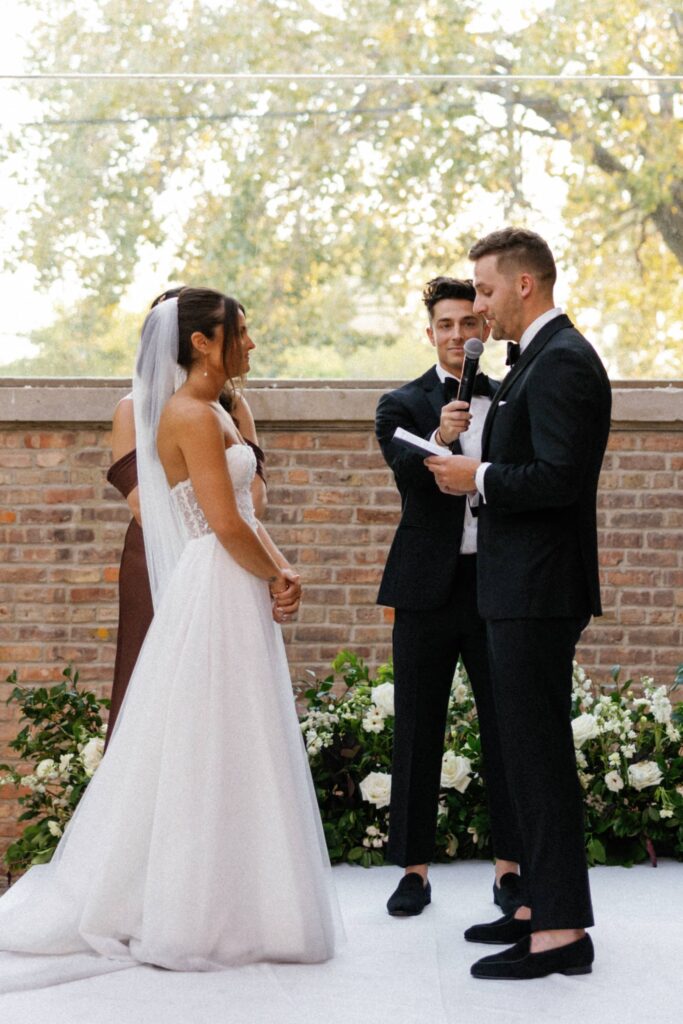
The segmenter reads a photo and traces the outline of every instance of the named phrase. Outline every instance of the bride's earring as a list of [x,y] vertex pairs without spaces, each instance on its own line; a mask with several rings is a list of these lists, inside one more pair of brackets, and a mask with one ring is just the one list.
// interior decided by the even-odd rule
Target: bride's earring
[[208,362],[208,356],[209,355],[205,356],[205,366],[203,374],[204,378],[208,377],[208,368],[207,370]]

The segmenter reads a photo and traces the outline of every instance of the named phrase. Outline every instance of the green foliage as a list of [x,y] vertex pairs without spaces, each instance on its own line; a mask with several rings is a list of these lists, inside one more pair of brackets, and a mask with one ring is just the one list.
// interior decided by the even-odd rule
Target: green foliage
[[[683,665],[670,692],[647,678],[620,684],[618,666],[613,673],[614,685],[598,688],[575,665],[573,697],[573,727],[579,777],[584,794],[587,854],[590,864],[631,864],[649,857],[655,863],[657,854],[683,858],[683,704],[671,705],[670,694],[683,680]],[[373,676],[362,659],[345,649],[334,658],[329,675],[321,680],[315,678],[299,696],[302,707],[300,720],[331,860],[370,866],[385,863],[393,731],[393,666],[380,665]],[[18,869],[50,860],[62,832],[100,760],[103,744],[101,708],[109,705],[78,685],[78,674],[67,668],[60,686],[34,689],[17,687],[15,672],[7,679],[14,687],[9,699],[20,705],[25,725],[9,746],[32,765],[29,775],[0,764],[9,781],[22,788],[23,821],[31,822],[5,855],[9,868]],[[458,666],[449,700],[436,835],[436,860],[490,856],[490,828],[481,768],[481,747],[474,699],[464,671]]]
[[683,748],[681,744],[683,704],[672,705],[669,694],[679,686],[680,669],[672,688],[656,687],[651,677],[643,677],[637,685],[632,679],[620,684],[620,669],[616,665],[613,671],[614,687],[597,690],[580,669],[576,668],[574,692],[574,723],[577,763],[584,796],[588,856],[591,863],[630,864],[650,857],[655,863],[656,853],[683,857]]
[[[10,136],[6,147],[33,197],[12,258],[35,265],[43,285],[77,277],[93,316],[106,318],[142,271],[159,275],[148,301],[171,280],[211,284],[237,295],[252,315],[260,376],[323,372],[339,362],[347,368],[360,348],[378,349],[374,376],[394,376],[391,341],[406,344],[424,320],[417,295],[423,282],[435,273],[468,271],[464,255],[475,237],[505,221],[524,222],[549,234],[570,282],[569,308],[579,325],[595,336],[617,374],[683,375],[683,188],[680,96],[672,82],[551,83],[547,82],[354,82],[271,79],[239,83],[147,81],[32,84],[27,91],[40,103],[41,121]],[[527,13],[522,27],[509,31],[483,19],[475,0],[397,3],[393,0],[352,0],[329,12],[311,0],[178,0],[163,10],[149,0],[111,0],[98,4],[36,0],[40,16],[31,40],[31,69],[292,73],[331,72],[377,73],[680,74],[683,39],[680,12],[672,0],[654,0],[645,8],[634,0],[559,0]],[[23,363],[40,373],[80,316],[71,310],[36,340],[46,364]],[[76,361],[77,372],[112,373],[105,332],[95,332],[87,359]],[[544,194],[557,181],[557,210],[546,220]],[[141,323],[144,301],[134,313]]]
[[[681,740],[683,705],[672,706],[665,687],[656,688],[650,678],[643,678],[637,686],[630,680],[619,686],[619,670],[615,668],[613,688],[598,688],[575,666],[573,709],[579,776],[584,793],[588,863],[630,864],[658,854],[683,857],[683,750]],[[301,722],[332,860],[358,862],[366,866],[383,863],[388,827],[388,808],[364,797],[361,787],[369,773],[390,779],[393,714],[376,715],[375,699],[386,709],[392,704],[386,685],[393,681],[391,665],[380,666],[373,680],[364,662],[349,651],[341,651],[333,663],[333,673],[302,694],[306,705]],[[474,700],[462,666],[458,666],[449,702],[436,839],[437,860],[490,856],[490,827],[481,770],[481,749]]]
[[18,820],[29,822],[18,841],[12,844],[5,853],[5,861],[10,870],[18,870],[49,861],[66,824],[78,803],[101,757],[104,741],[104,729],[101,710],[109,707],[109,701],[78,685],[78,673],[68,666],[63,672],[64,682],[50,688],[30,688],[17,685],[16,670],[6,680],[13,688],[7,701],[16,703],[21,709],[20,721],[27,722],[9,745],[22,762],[30,762],[31,768],[28,774],[6,764],[0,764],[0,770],[8,773],[4,780],[20,788],[19,804],[24,808]]

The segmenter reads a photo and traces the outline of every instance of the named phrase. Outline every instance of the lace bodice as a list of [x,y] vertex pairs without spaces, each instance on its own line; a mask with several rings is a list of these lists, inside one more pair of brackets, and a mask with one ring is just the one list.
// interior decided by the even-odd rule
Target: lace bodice
[[[246,445],[235,444],[226,449],[227,466],[233,483],[238,510],[243,519],[255,530],[257,524],[250,488],[256,469],[256,458],[252,449]],[[190,480],[186,479],[173,487],[171,492],[186,533],[191,538],[197,538],[212,532],[197,499]]]

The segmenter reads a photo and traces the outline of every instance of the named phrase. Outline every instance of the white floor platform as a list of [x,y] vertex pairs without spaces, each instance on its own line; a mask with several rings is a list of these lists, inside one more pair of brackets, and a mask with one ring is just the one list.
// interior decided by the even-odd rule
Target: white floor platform
[[490,901],[492,866],[477,861],[435,866],[432,870],[433,902],[418,919],[392,919],[386,913],[384,903],[400,876],[399,869],[338,867],[334,870],[349,942],[334,961],[321,966],[261,965],[207,974],[177,974],[142,966],[59,985],[0,995],[1,1024],[294,1024],[532,1024],[679,1024],[683,1019],[683,865],[666,860],[656,869],[643,865],[632,869],[598,868],[590,871],[597,925],[592,933],[597,952],[593,974],[574,978],[557,975],[533,982],[477,982],[468,975],[471,962],[494,949],[465,943],[461,934],[468,924],[492,919],[498,914]]

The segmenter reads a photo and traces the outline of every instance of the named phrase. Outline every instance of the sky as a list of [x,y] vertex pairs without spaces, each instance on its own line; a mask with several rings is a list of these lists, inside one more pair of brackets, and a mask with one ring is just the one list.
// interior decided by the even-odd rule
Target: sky
[[[24,266],[15,272],[0,271],[0,305],[3,310],[3,320],[0,329],[0,365],[30,354],[32,349],[27,336],[31,331],[48,324],[52,318],[55,301],[69,299],[69,283],[61,283],[48,292],[38,286],[32,268]],[[24,69],[24,37],[28,35],[35,15],[29,7],[14,0],[3,0],[3,31],[0,35],[0,74],[21,74]],[[511,30],[518,27],[553,0],[530,0],[524,7],[518,6],[511,14],[508,0],[482,0],[481,13],[476,25],[479,30],[491,28],[494,17],[504,14],[506,26]],[[8,174],[8,165],[0,166],[0,213],[3,223],[0,238],[12,238],[22,222],[18,214],[22,200],[22,192]],[[152,277],[148,280],[142,275],[138,275],[135,288],[124,299],[122,305],[136,310],[147,296],[156,292],[158,283],[156,270],[152,270]],[[7,86],[0,82],[0,107],[3,123],[14,123],[29,119],[31,112],[28,107],[17,104],[16,97],[11,105],[6,102]],[[552,212],[561,206],[562,183],[555,183],[556,192],[547,192],[549,186],[545,182],[543,186],[548,196],[548,227],[557,229],[561,226]],[[312,0],[320,9],[333,11],[341,0]],[[534,188],[538,194],[543,190]]]

